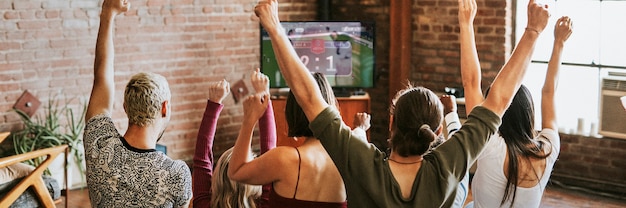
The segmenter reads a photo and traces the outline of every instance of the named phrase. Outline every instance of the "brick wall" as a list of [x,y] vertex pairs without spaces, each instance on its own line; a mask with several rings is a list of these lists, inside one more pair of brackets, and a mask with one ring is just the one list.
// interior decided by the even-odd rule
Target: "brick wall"
[[[413,6],[413,20],[415,29],[413,33],[413,69],[411,78],[414,83],[428,88],[434,91],[443,92],[445,87],[462,87],[460,75],[460,54],[458,17],[458,2],[454,0],[415,0]],[[489,85],[511,52],[513,28],[512,23],[512,0],[477,0],[478,9],[474,24],[477,48],[483,75],[483,90]]]
[[[412,6],[414,15],[410,17],[413,21],[413,35],[412,70],[410,74],[410,81],[438,92],[443,92],[445,87],[461,87],[460,71],[457,8],[457,0],[414,0]],[[330,20],[373,20],[377,23],[376,28],[376,65],[377,75],[376,88],[367,90],[372,98],[372,122],[371,137],[376,145],[381,148],[386,148],[386,138],[388,138],[388,112],[390,96],[388,92],[389,77],[389,1],[377,0],[360,1],[356,0],[333,0],[331,4]],[[511,52],[512,28],[512,7],[511,0],[504,1],[498,0],[478,0],[479,9],[475,22],[477,47],[483,70],[483,85],[485,89],[491,82]]]
[[[121,106],[122,87],[131,75],[139,71],[150,71],[162,74],[169,80],[173,94],[173,118],[161,143],[168,146],[168,153],[175,158],[189,160],[194,149],[196,133],[206,101],[208,82],[224,78],[232,82],[237,81],[253,68],[258,67],[258,24],[252,14],[254,3],[249,1],[238,1],[146,0],[134,0],[132,10],[116,19],[116,102],[114,118],[123,133],[127,121]],[[21,128],[19,119],[10,109],[23,90],[29,90],[45,103],[52,95],[61,94],[86,100],[92,84],[92,72],[95,40],[98,26],[101,1],[0,0],[0,105],[0,131],[9,131]],[[458,29],[456,0],[413,0],[413,67],[411,81],[441,92],[445,86],[460,86]],[[607,138],[601,139],[562,135],[562,151],[554,170],[554,177],[573,184],[581,183],[579,179],[589,179],[588,186],[595,184],[613,184],[616,191],[625,186],[624,171],[626,141]],[[384,148],[387,136],[388,86],[389,0],[333,0],[330,20],[375,20],[377,24],[376,55],[377,87],[368,90],[372,98],[373,127],[370,134],[378,146]],[[511,52],[511,0],[478,0],[479,10],[475,23],[477,41],[485,87],[489,84]],[[237,135],[242,114],[241,107],[228,97],[218,125],[216,147],[217,155],[231,146]],[[315,20],[317,3],[309,0],[281,1],[281,19],[294,21]]]
[[[161,143],[168,146],[168,154],[173,158],[190,160],[195,147],[195,139],[208,94],[206,90],[209,82],[225,78],[233,83],[258,66],[259,54],[258,37],[259,25],[252,12],[256,2],[239,0],[228,1],[166,0],[133,0],[131,11],[116,18],[115,42],[116,56],[115,64],[116,96],[114,119],[121,132],[125,132],[127,121],[121,105],[123,88],[130,76],[143,70],[162,74],[168,79],[172,93],[173,116]],[[83,0],[64,1],[34,0],[0,0],[0,131],[12,131],[21,128],[21,123],[15,113],[10,110],[14,103],[24,90],[28,90],[45,103],[53,96],[77,98],[70,106],[76,107],[79,99],[87,101],[93,80],[93,66],[95,42],[99,23],[100,6],[103,1]],[[217,130],[216,153],[220,154],[234,143],[239,128],[242,115],[241,106],[235,104],[231,97],[225,100],[226,107],[221,116]],[[285,20],[310,20],[316,16],[316,3],[305,0],[292,0],[281,4],[281,17]]]
[[617,194],[623,197],[626,196],[626,150],[626,140],[610,138],[599,138],[561,134],[561,151],[558,160],[555,165],[551,179],[565,184],[585,187],[596,190]]

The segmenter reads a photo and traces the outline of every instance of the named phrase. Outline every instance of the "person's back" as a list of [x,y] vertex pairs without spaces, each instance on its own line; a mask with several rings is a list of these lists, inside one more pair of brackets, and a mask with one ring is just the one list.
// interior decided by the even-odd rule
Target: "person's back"
[[[321,145],[319,140],[314,137],[309,127],[309,123],[291,92],[286,101],[285,114],[288,126],[288,136],[305,140],[300,147],[281,146],[273,149],[255,159],[251,159],[248,154],[252,130],[254,126],[253,120],[259,116],[255,113],[264,110],[263,105],[268,105],[266,99],[270,99],[265,95],[258,94],[248,97],[244,103],[244,116],[245,120],[236,143],[229,173],[230,178],[243,183],[258,184],[273,183],[269,201],[270,207],[346,207],[346,194],[342,178],[330,157]],[[336,103],[332,90],[323,75],[318,73],[314,77],[319,84],[319,90],[324,92],[325,99],[332,103]]]
[[[557,128],[554,104],[554,95],[557,84],[561,53],[565,42],[571,33],[571,20],[567,17],[563,17],[557,21],[554,32],[555,37],[553,52],[549,63],[545,82],[542,91],[542,131],[536,136],[534,125],[534,106],[532,97],[528,89],[522,85],[517,91],[510,106],[502,118],[502,124],[497,135],[493,135],[476,161],[477,167],[472,183],[473,202],[467,207],[539,207],[543,192],[559,153],[560,141]],[[481,74],[473,31],[473,20],[476,14],[476,0],[465,0],[460,2],[459,12],[461,52],[461,70],[466,99],[466,109],[470,110],[483,101],[481,86]],[[524,32],[540,34],[542,30],[528,26]],[[548,5],[540,5],[546,9]]]
[[346,201],[345,192],[343,181],[339,173],[332,160],[321,144],[319,140],[315,139],[312,139],[298,148],[302,159],[300,174],[301,179],[299,183],[300,189],[296,194],[296,198],[300,195],[305,196],[303,195],[317,196],[318,198],[312,201],[319,201],[342,202]]
[[492,137],[479,157],[477,161],[477,168],[472,181],[473,207],[539,207],[543,192],[548,181],[554,164],[557,158],[559,150],[559,141],[558,132],[550,129],[544,129],[537,138],[540,139],[547,139],[546,144],[549,140],[550,144],[543,151],[551,153],[547,158],[543,159],[524,157],[519,160],[519,174],[521,181],[517,185],[515,192],[515,202],[510,198],[503,202],[504,195],[507,183],[507,167],[509,162],[507,155],[508,150],[504,139],[497,134]]
[[105,0],[102,5],[102,11],[100,17],[100,26],[96,43],[94,67],[94,82],[85,116],[86,123],[84,136],[84,140],[87,181],[92,207],[187,207],[192,195],[190,170],[183,161],[175,161],[155,150],[157,142],[162,136],[171,116],[171,93],[166,79],[162,76],[151,73],[139,73],[133,76],[125,87],[123,107],[128,117],[128,128],[122,137],[117,130],[112,118],[115,93],[114,52],[113,35],[115,18],[118,14],[128,11],[130,4],[125,0]]
[[[153,149],[148,150],[134,148],[128,144],[115,128],[111,118],[102,114],[89,120],[86,125],[84,140],[87,166],[87,180],[91,202],[93,207],[177,207],[187,202],[179,199],[176,193],[185,193],[191,181],[189,169],[183,161],[176,161]],[[190,198],[192,194],[185,194]]]
[[327,154],[318,140],[314,138],[308,138],[300,147],[280,147],[286,152],[285,157],[289,157],[290,165],[288,172],[292,173],[283,180],[274,182],[272,193],[269,201],[271,207],[287,207],[296,206],[300,207],[308,205],[311,207],[319,207],[325,204],[316,202],[336,202],[341,203],[346,201],[345,190],[342,179],[334,164],[328,154]]
[[473,201],[473,207],[539,207],[543,192],[559,153],[560,143],[559,135],[552,125],[545,126],[538,136],[535,136],[534,123],[534,103],[530,92],[523,84],[516,94],[511,105],[503,117],[503,121],[498,133],[491,138],[476,161],[477,167],[472,183]]

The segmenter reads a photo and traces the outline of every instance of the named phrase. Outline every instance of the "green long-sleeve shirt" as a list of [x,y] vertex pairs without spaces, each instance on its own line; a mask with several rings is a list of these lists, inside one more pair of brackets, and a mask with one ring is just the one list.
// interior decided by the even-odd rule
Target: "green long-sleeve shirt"
[[352,135],[349,127],[344,124],[338,111],[333,107],[329,107],[324,110],[310,123],[310,127],[322,144],[333,160],[344,180],[346,186],[348,207],[370,207],[392,208],[401,207],[450,207],[453,203],[458,183],[468,170],[469,166],[476,158],[483,148],[489,137],[496,132],[502,120],[495,114],[482,106],[477,106],[470,114],[466,122],[457,133],[431,153],[425,155],[420,169],[416,176],[409,198],[403,199],[400,187],[392,174],[384,154],[374,146]]

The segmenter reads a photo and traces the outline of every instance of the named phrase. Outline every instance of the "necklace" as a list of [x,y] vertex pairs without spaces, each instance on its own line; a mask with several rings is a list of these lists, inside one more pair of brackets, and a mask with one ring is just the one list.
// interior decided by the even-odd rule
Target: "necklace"
[[388,160],[396,163],[404,165],[415,164],[422,162],[422,160],[411,162],[400,162],[390,158],[388,158]]

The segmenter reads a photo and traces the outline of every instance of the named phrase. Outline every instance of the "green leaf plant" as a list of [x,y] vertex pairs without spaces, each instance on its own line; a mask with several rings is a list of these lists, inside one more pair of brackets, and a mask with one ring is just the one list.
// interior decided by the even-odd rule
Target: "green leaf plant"
[[[83,181],[85,171],[82,165],[84,158],[83,152],[79,148],[82,144],[82,135],[85,125],[84,117],[85,117],[86,106],[85,102],[80,102],[81,106],[81,111],[77,114],[67,105],[60,107],[58,103],[55,99],[50,99],[45,109],[44,117],[42,118],[38,114],[34,120],[26,113],[17,109],[14,109],[24,124],[24,129],[12,133],[14,150],[16,154],[21,154],[40,149],[48,148],[66,144],[68,145],[70,154],[74,157],[74,161],[81,173]],[[37,166],[45,160],[44,156],[30,160],[23,162],[30,165]],[[67,122],[63,124],[60,121],[63,115]],[[45,174],[50,175],[50,171],[46,169]]]

